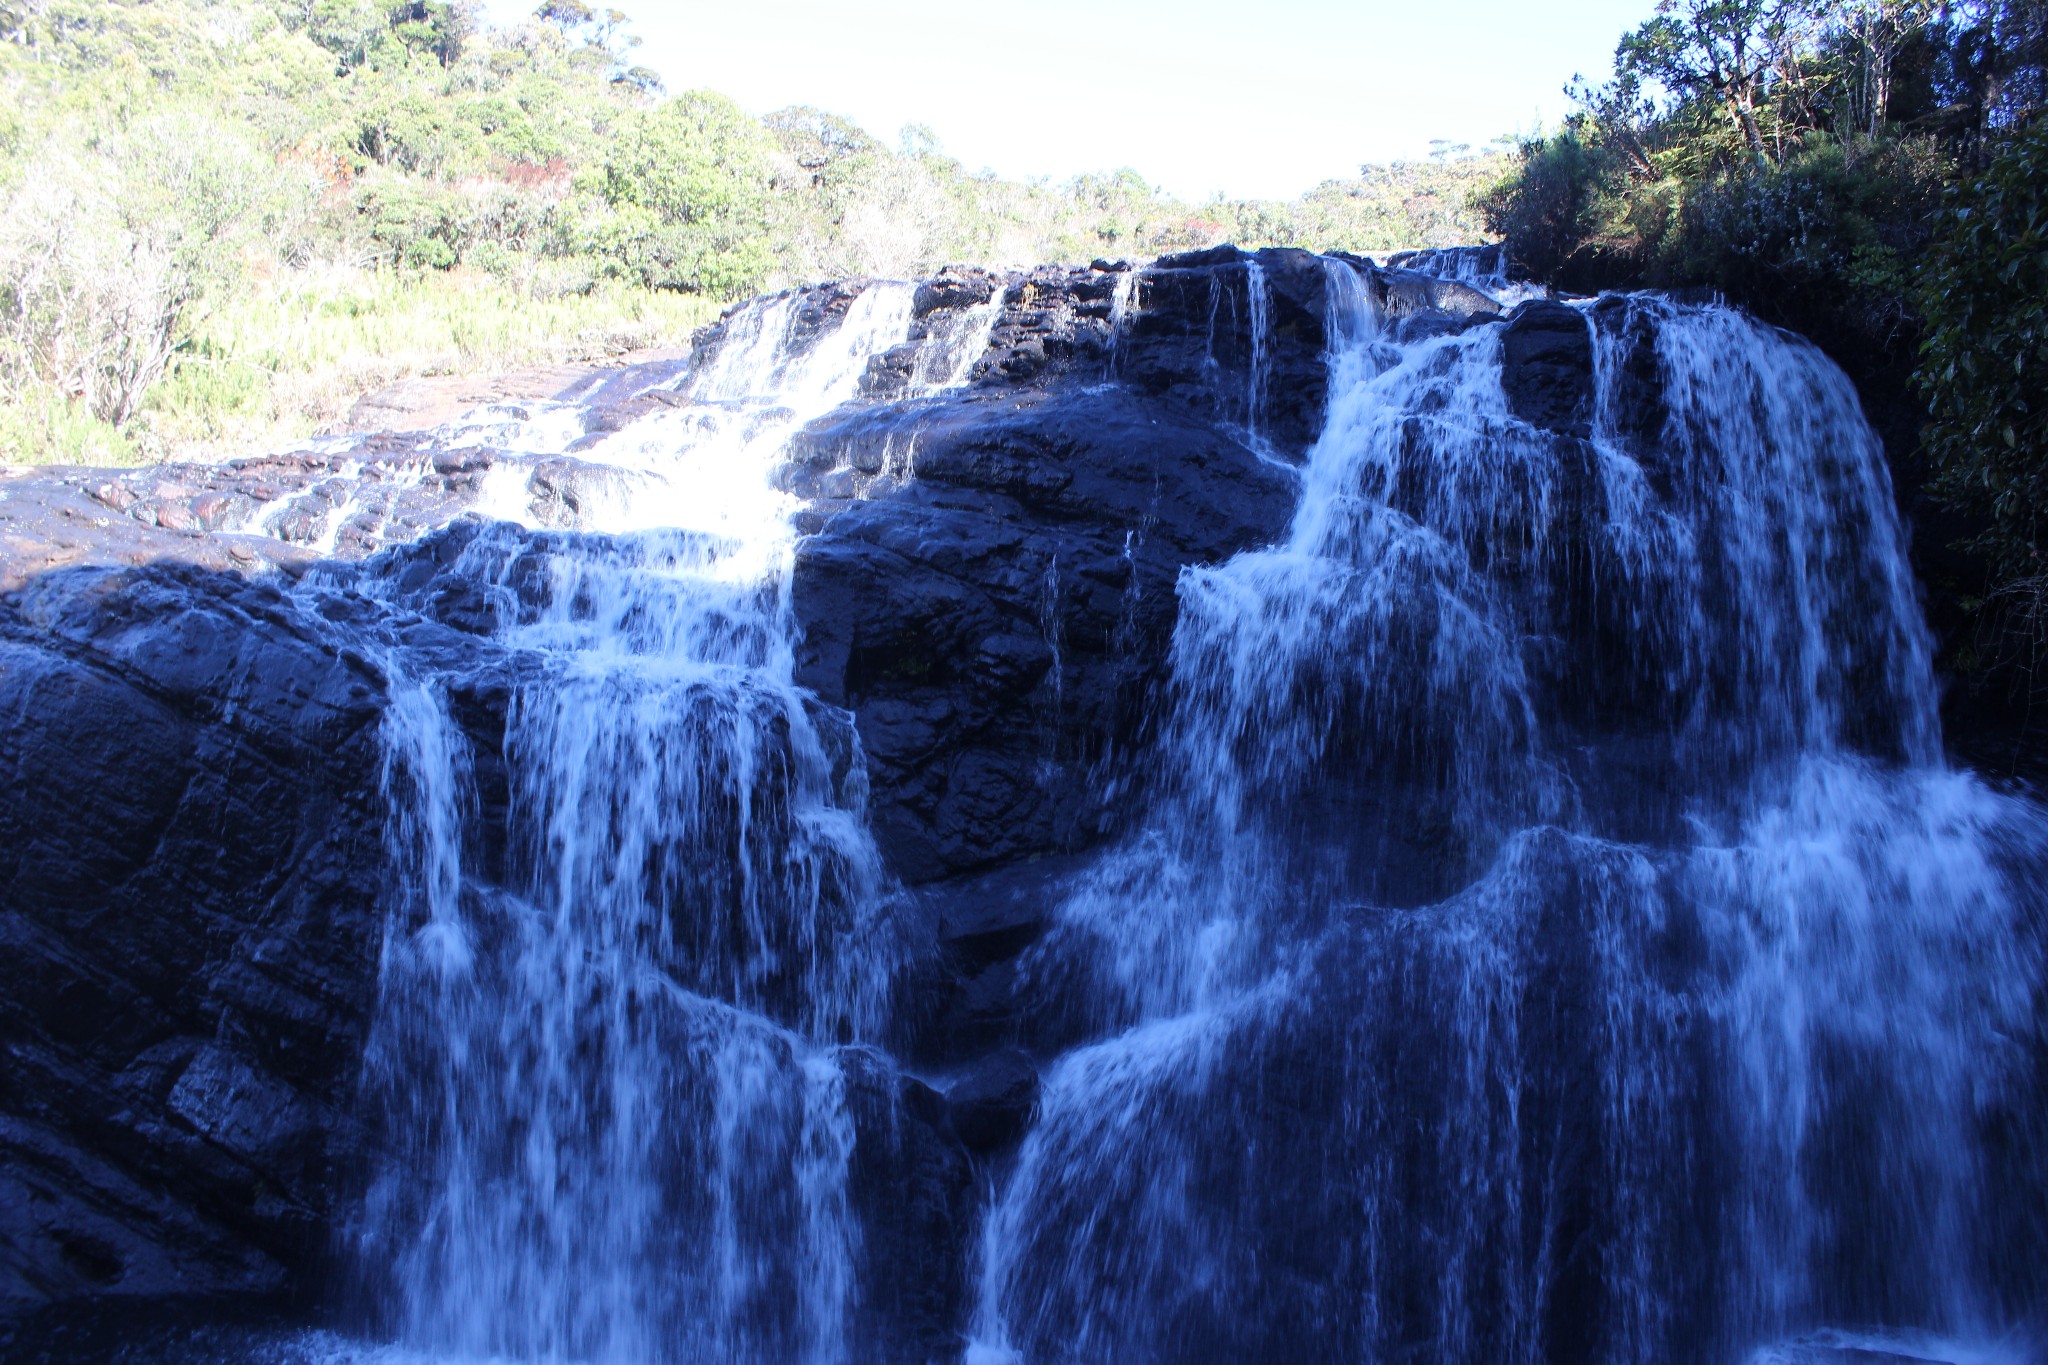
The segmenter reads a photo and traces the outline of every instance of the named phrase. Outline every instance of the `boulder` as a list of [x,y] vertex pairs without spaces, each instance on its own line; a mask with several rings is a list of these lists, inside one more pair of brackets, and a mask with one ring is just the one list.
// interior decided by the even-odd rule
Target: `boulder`
[[888,451],[910,448],[908,479],[817,502],[794,568],[792,606],[802,633],[797,678],[826,702],[855,712],[870,770],[873,826],[894,871],[913,884],[1086,845],[1103,836],[1116,812],[1090,774],[1128,752],[1142,735],[1170,640],[1180,571],[1278,538],[1292,514],[1294,480],[1238,439],[1166,401],[1090,387],[1037,392],[1004,403],[972,390],[939,405],[921,405],[895,426],[859,409],[811,428],[788,475],[795,492],[825,492],[833,472],[882,471]]
[[1593,414],[1594,382],[1591,329],[1584,312],[1551,300],[1533,300],[1517,306],[1509,316],[1502,337],[1502,382],[1511,412],[1530,424],[1564,435],[1583,437],[1590,434]]
[[967,1308],[972,1239],[975,1229],[972,1168],[949,1122],[946,1100],[935,1090],[892,1069],[879,1055],[850,1047],[839,1053],[857,1133],[849,1178],[849,1199],[862,1220],[857,1269],[862,1309],[856,1328],[855,1358],[885,1362],[917,1362],[958,1358]]

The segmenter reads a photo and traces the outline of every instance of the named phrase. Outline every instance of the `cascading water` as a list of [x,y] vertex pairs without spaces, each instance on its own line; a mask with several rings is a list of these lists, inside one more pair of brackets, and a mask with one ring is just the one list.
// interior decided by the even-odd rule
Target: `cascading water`
[[[1255,257],[1243,261],[1242,316],[1238,292],[1220,274],[1211,278],[1208,291],[1205,379],[1217,392],[1224,410],[1243,431],[1252,449],[1267,461],[1278,462],[1264,428],[1271,381],[1272,299],[1264,268]],[[1134,268],[1120,280],[1112,302],[1111,321],[1112,335],[1119,335],[1133,307],[1143,270]],[[1242,360],[1244,379],[1234,384],[1228,376],[1218,342],[1234,346],[1241,333],[1246,347]]]
[[[1164,711],[1127,833],[1074,877],[1052,931],[1022,958],[1020,994],[1054,1016],[1037,1121],[1014,1154],[989,1158],[969,1361],[1826,1362],[1862,1348],[1948,1360],[2021,1360],[2042,1320],[2048,1269],[2004,1256],[2048,1230],[2036,1093],[2048,824],[2035,806],[1943,767],[1930,660],[1881,454],[1844,377],[1812,348],[1725,309],[1619,297],[1554,311],[1585,331],[1593,389],[1570,418],[1530,419],[1510,394],[1507,328],[1485,322],[1418,338],[1375,312],[1375,277],[1327,259],[1329,407],[1284,541],[1182,576]],[[797,686],[790,597],[794,503],[770,481],[801,427],[856,394],[868,363],[912,335],[910,287],[872,285],[826,331],[795,295],[747,306],[676,394],[590,450],[573,531],[539,531],[525,465],[505,462],[483,509],[509,522],[448,536],[440,562],[393,554],[347,582],[386,604],[386,791],[395,878],[366,1086],[389,1155],[363,1212],[356,1253],[387,1334],[437,1358],[738,1365],[862,1361],[853,1097],[905,974],[908,930],[864,821],[864,769],[851,723]],[[1242,299],[1211,275],[1205,352],[1218,422],[1276,462],[1273,311],[1295,276],[1245,261]],[[1043,770],[1060,763],[1071,605],[1105,569],[1052,552],[1035,593],[1048,670],[1036,692]],[[929,335],[902,401],[964,383],[1007,307],[1003,282]],[[466,439],[548,456],[585,442],[576,412],[541,406],[479,419]],[[919,413],[890,416],[870,490],[914,489]],[[1131,269],[1105,301],[1112,376],[1145,272]],[[1498,272],[1458,255],[1406,266],[1490,285]],[[1124,578],[1137,585],[1142,524],[1123,537]],[[1135,591],[1114,631],[1138,638]],[[490,623],[444,631],[441,610]]]
[[991,334],[1002,316],[1009,293],[1008,281],[998,278],[992,283],[990,295],[985,302],[965,310],[950,322],[935,342],[921,350],[913,371],[910,391],[914,395],[926,395],[957,387],[967,382],[974,366],[986,352]]
[[1384,262],[1388,267],[1412,271],[1477,289],[1504,305],[1511,305],[1530,299],[1547,297],[1548,290],[1539,283],[1517,276],[1505,248],[1497,245],[1476,247],[1430,248],[1391,254]]
[[1855,1348],[1937,1359],[2023,1359],[2048,1293],[2048,1268],[2004,1257],[2043,1224],[2044,1158],[2030,1146],[2048,825],[2037,808],[1941,766],[1933,677],[1881,453],[1842,374],[1809,346],[1724,309],[1615,298],[1581,309],[1596,362],[1592,410],[1577,431],[1520,420],[1504,389],[1500,327],[1394,344],[1350,267],[1329,261],[1331,402],[1285,543],[1184,577],[1152,813],[1074,889],[1027,971],[1088,1021],[1091,1037],[1049,1071],[1038,1120],[988,1215],[970,1361],[1179,1362],[1269,1359],[1472,1362],[1836,1360]]
[[[869,359],[906,336],[910,288],[878,284],[855,300],[837,329],[800,354],[791,344],[794,298],[754,305],[730,319],[725,344],[690,384],[687,403],[630,426],[590,453],[628,474],[576,532],[540,536],[499,525],[473,535],[450,572],[482,590],[498,623],[489,651],[451,654],[411,636],[392,648],[386,784],[398,888],[389,920],[367,1085],[393,1155],[367,1202],[359,1259],[400,1340],[435,1353],[534,1360],[831,1362],[845,1358],[856,1236],[845,1189],[853,1136],[840,1048],[873,1037],[897,952],[848,727],[820,713],[794,683],[787,599],[793,501],[771,487],[770,472],[790,431],[850,396]],[[453,712],[491,692],[503,696],[503,741],[494,751],[475,746]]]
[[1247,323],[1251,351],[1247,368],[1245,407],[1245,427],[1254,443],[1263,446],[1264,411],[1270,382],[1271,295],[1263,269],[1255,258],[1245,262],[1248,309]]

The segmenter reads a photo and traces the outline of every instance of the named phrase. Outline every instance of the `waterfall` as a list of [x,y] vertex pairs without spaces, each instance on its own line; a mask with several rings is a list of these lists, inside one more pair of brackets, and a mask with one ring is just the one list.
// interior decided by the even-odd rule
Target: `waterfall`
[[[1186,287],[1189,355],[1212,391],[1143,397],[1190,406],[1263,460],[1306,299],[1324,299],[1328,406],[1284,537],[1184,571],[1148,752],[1095,775],[1135,798],[1110,843],[1044,872],[1058,910],[1005,953],[1040,1076],[1035,1120],[970,1146],[961,1073],[926,1075],[920,1128],[987,1194],[972,1266],[949,1260],[932,1341],[958,1330],[969,1365],[1180,1365],[1282,1359],[1475,1365],[1844,1365],[1861,1352],[1989,1365],[2026,1359],[2048,1272],[2018,1255],[2048,1229],[2048,1155],[2038,1151],[2048,820],[2036,804],[1945,766],[1932,658],[1882,452],[1845,377],[1816,348],[1728,309],[1645,295],[1532,305],[1587,361],[1583,402],[1527,405],[1515,321],[1379,312],[1385,281],[1347,258],[1268,257],[1199,278],[1169,263],[1090,284],[1108,363],[1087,368],[1089,403],[1132,401],[1161,290]],[[774,481],[783,461],[863,425],[876,461],[849,493],[936,507],[957,494],[919,454],[1027,401],[965,383],[1010,297],[1000,282],[921,341],[900,405],[822,423],[913,335],[910,286],[776,296],[733,311],[709,351],[623,429],[592,439],[568,404],[484,413],[448,440],[584,459],[571,530],[516,460],[489,476],[483,522],[352,569],[332,619],[374,614],[390,696],[382,733],[392,883],[364,1088],[382,1154],[352,1247],[382,1334],[436,1358],[658,1365],[867,1365],[864,1302],[893,1243],[855,1210],[884,1047],[916,1034],[891,994],[934,970],[866,824],[866,774],[853,719],[798,686],[791,591],[799,503]],[[1117,560],[1054,546],[1011,585],[1048,664],[1032,696],[1040,773],[1058,776],[1091,654],[1136,640],[1149,521],[1133,520]],[[1445,252],[1403,268],[1507,288],[1504,261]],[[1129,584],[1098,638],[1073,628],[1074,602]],[[309,500],[261,516],[335,516]],[[941,894],[979,895],[973,867]]]
[[[1271,290],[1259,259],[1247,256],[1241,264],[1244,271],[1242,309],[1238,295],[1221,272],[1211,276],[1208,286],[1204,378],[1219,397],[1222,411],[1243,432],[1249,447],[1269,462],[1278,462],[1264,428],[1271,380],[1272,318]],[[1119,281],[1111,303],[1112,339],[1120,337],[1136,304],[1140,270],[1130,270]],[[1241,384],[1232,382],[1227,376],[1226,353],[1245,370]]]
[[1184,576],[1149,814],[1076,882],[1026,973],[1081,1000],[1090,1036],[1051,1065],[1035,1126],[987,1212],[970,1362],[1185,1362],[1281,1359],[1466,1362],[1836,1360],[1835,1348],[2000,1360],[1999,1335],[2048,1296],[2048,1272],[2001,1252],[2043,1219],[2044,1157],[2013,1136],[2030,1123],[2048,829],[2038,808],[1942,766],[1934,677],[1882,454],[1843,375],[1810,345],[1727,310],[1640,296],[1580,306],[1595,364],[1592,410],[1582,429],[1548,429],[1517,417],[1504,384],[1503,328],[1484,326],[1397,344],[1348,265],[1328,260],[1330,407],[1285,541]]
[[[874,1039],[900,945],[864,812],[859,758],[843,716],[824,712],[795,685],[787,592],[794,503],[769,482],[789,433],[852,395],[869,358],[905,340],[909,286],[875,285],[808,349],[795,345],[796,297],[759,302],[729,318],[724,344],[688,383],[688,400],[612,435],[589,455],[624,472],[612,495],[586,510],[587,531],[540,534],[495,524],[465,541],[450,573],[482,590],[498,622],[486,649],[436,649],[423,625],[390,651],[385,780],[395,878],[366,1086],[391,1153],[365,1211],[358,1256],[400,1340],[434,1353],[533,1360],[831,1362],[846,1359],[856,1237],[845,1189],[853,1142],[843,1051]],[[502,695],[503,741],[485,746],[458,713]],[[369,590],[417,611],[399,560]],[[507,492],[497,504],[517,516],[523,497]]]

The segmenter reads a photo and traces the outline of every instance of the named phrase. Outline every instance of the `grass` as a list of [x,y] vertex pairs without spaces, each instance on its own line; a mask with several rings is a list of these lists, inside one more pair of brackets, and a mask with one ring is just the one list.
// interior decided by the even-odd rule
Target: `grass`
[[221,460],[284,445],[333,429],[358,397],[387,384],[413,376],[486,374],[536,365],[600,360],[639,348],[681,346],[722,307],[715,299],[607,285],[568,289],[467,271],[417,275],[340,266],[283,272],[253,282],[235,297],[214,301],[195,319],[167,374],[150,389],[134,422],[119,432],[59,394],[32,391],[0,407],[0,463],[134,464],[155,460]]

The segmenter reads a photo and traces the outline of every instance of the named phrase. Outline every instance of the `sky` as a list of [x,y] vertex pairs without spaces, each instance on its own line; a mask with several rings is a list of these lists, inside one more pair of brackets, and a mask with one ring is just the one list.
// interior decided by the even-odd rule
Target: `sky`
[[[1404,0],[1268,0],[1257,6],[1208,0],[1032,0],[1006,5],[914,0],[613,0],[644,42],[633,60],[660,73],[670,91],[705,87],[728,95],[756,114],[803,103],[845,116],[892,144],[905,124],[924,124],[971,171],[1054,179],[1129,166],[1180,197],[1293,197],[1324,180],[1353,175],[1360,164],[1428,157],[1435,139],[1481,147],[1497,137],[1555,124],[1569,109],[1561,88],[1575,74],[1606,76],[1618,36],[1650,15],[1654,0]],[[486,0],[486,14],[497,23],[523,19],[538,0]]]

